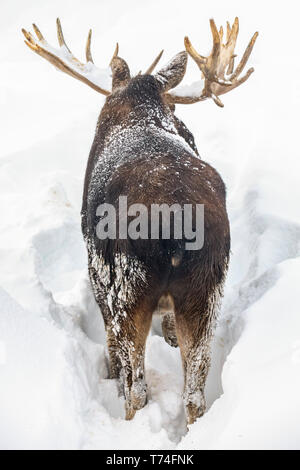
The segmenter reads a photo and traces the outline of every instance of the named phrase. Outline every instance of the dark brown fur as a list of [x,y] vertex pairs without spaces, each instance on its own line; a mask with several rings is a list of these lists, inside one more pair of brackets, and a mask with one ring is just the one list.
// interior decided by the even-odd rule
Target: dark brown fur
[[[225,198],[225,187],[218,173],[211,166],[200,159],[192,135],[181,121],[177,119],[164,99],[163,92],[178,84],[185,71],[184,56],[182,52],[167,68],[155,76],[141,75],[124,83],[124,72],[119,65],[113,69],[113,83],[118,84],[106,101],[99,118],[95,137],[87,165],[82,210],[82,228],[88,251],[90,279],[106,325],[110,363],[110,377],[123,379],[126,402],[126,416],[129,420],[146,402],[146,387],[144,367],[144,356],[146,339],[150,329],[153,312],[160,312],[163,316],[163,331],[165,339],[173,346],[180,346],[185,380],[184,399],[188,423],[191,423],[205,411],[204,386],[210,362],[210,344],[216,317],[216,308],[220,297],[229,259],[230,237]],[[177,240],[171,235],[170,240],[115,239],[98,240],[95,230],[98,220],[95,209],[104,202],[117,206],[120,195],[128,195],[128,206],[134,203],[143,203],[150,210],[151,204],[204,204],[205,218],[205,236],[203,249],[194,251],[186,250],[184,240]]]

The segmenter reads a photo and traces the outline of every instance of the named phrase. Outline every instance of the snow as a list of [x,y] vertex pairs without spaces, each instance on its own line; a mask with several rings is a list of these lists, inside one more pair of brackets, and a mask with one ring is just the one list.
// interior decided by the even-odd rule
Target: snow
[[[300,101],[300,67],[296,48],[297,14],[295,1],[272,4],[272,13],[258,1],[211,1],[208,6],[195,1],[184,7],[181,1],[149,2],[133,0],[126,2],[89,0],[85,2],[60,0],[43,2],[28,0],[23,8],[16,0],[4,0],[2,6],[0,37],[7,47],[1,49],[0,100],[1,110],[0,187],[1,228],[0,233],[0,447],[6,449],[18,448],[85,449],[176,449],[299,449],[300,435],[300,303],[298,295],[300,260],[298,113]],[[79,216],[84,172],[98,114],[105,98],[81,83],[57,71],[24,46],[20,29],[36,22],[50,44],[55,44],[55,18],[61,18],[67,44],[79,59],[89,27],[93,28],[92,55],[100,70],[107,68],[117,39],[120,44],[120,55],[127,59],[133,71],[145,70],[162,47],[166,51],[161,61],[162,65],[183,48],[183,37],[187,34],[200,53],[206,54],[210,47],[209,17],[214,17],[218,25],[237,16],[241,19],[237,53],[242,53],[254,31],[259,30],[260,34],[249,62],[256,70],[246,83],[224,97],[225,109],[220,109],[210,100],[199,104],[177,107],[177,114],[194,134],[201,157],[218,169],[226,183],[232,234],[232,255],[221,313],[213,347],[213,362],[207,386],[208,412],[186,430],[181,393],[183,382],[179,350],[169,347],[160,335],[160,327],[156,318],[147,345],[146,366],[149,401],[130,423],[124,420],[124,400],[119,395],[117,383],[108,379],[104,326],[88,282],[86,252],[81,233]],[[199,70],[190,60],[182,87],[200,81]]]

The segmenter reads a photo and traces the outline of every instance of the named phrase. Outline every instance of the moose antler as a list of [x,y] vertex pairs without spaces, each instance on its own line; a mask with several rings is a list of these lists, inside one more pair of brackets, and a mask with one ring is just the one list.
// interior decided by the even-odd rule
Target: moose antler
[[104,71],[102,71],[94,65],[90,49],[92,30],[89,31],[86,47],[86,64],[81,63],[72,53],[65,42],[59,18],[57,18],[57,35],[60,49],[56,49],[50,46],[44,38],[38,27],[34,23],[33,26],[37,39],[29,32],[24,29],[22,31],[25,37],[25,44],[36,53],[50,62],[58,69],[79,80],[86,84],[98,92],[106,96],[110,95],[110,92],[103,88],[99,83],[101,80],[101,74],[103,79]]
[[161,58],[164,51],[165,50],[161,50],[157,57],[155,59],[152,63],[148,68],[144,74],[151,74]]
[[[243,77],[239,78],[253,49],[258,33],[256,32],[251,39],[238,66],[234,69],[235,48],[239,27],[239,22],[237,17],[232,26],[227,22],[226,44],[222,43],[223,39],[223,27],[218,31],[213,19],[209,20],[213,38],[213,46],[211,54],[207,57],[201,56],[193,47],[188,37],[185,37],[185,49],[197,64],[201,71],[204,79],[204,86],[201,93],[180,94],[172,92],[165,93],[168,103],[172,106],[177,103],[186,104],[191,104],[210,98],[220,107],[224,106],[219,97],[237,87],[246,81],[255,69],[250,68]],[[103,95],[107,96],[112,93],[106,90],[102,83],[108,84],[109,80],[107,71],[97,68],[94,64],[91,53],[91,29],[89,32],[86,45],[86,63],[81,63],[72,53],[65,42],[59,18],[57,20],[57,35],[60,48],[56,49],[48,44],[37,26],[33,24],[36,38],[29,32],[22,28],[26,45],[36,53],[50,62],[58,69],[81,81]],[[113,84],[112,88],[128,83],[130,76],[129,69],[125,61],[118,56],[118,43],[110,64],[114,68],[123,67],[124,73],[123,81],[117,80]],[[144,74],[151,74],[163,54],[162,50]]]
[[234,53],[239,27],[239,21],[237,16],[232,26],[227,21],[227,27],[226,44],[222,43],[223,37],[223,27],[218,31],[213,19],[209,20],[213,38],[213,46],[211,54],[207,57],[201,56],[193,47],[188,37],[185,37],[185,46],[187,51],[196,63],[201,71],[204,79],[204,86],[200,95],[190,94],[192,95],[181,95],[173,93],[167,93],[167,99],[170,104],[180,103],[183,104],[190,104],[202,101],[208,98],[212,98],[217,105],[221,107],[225,106],[218,97],[228,92],[245,82],[253,72],[255,68],[250,68],[243,77],[238,78],[243,70],[250,55],[258,35],[258,31],[254,34],[249,43],[238,66],[234,69],[234,59],[236,56]]

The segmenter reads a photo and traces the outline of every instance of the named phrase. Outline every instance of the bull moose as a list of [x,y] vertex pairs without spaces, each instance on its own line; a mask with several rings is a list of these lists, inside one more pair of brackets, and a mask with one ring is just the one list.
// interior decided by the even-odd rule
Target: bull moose
[[[184,374],[184,386],[183,397],[188,423],[192,423],[205,412],[204,388],[210,364],[210,345],[216,321],[218,307],[228,266],[230,250],[230,230],[226,207],[225,185],[217,171],[200,157],[192,134],[174,114],[176,104],[192,104],[211,98],[218,106],[224,107],[219,97],[245,82],[254,70],[249,69],[244,76],[240,77],[259,33],[254,34],[236,68],[234,51],[240,23],[237,17],[232,26],[227,22],[227,35],[223,43],[223,28],[217,29],[214,20],[209,20],[214,44],[208,57],[200,56],[186,36],[184,41],[186,50],[177,54],[166,66],[153,74],[162,52],[145,72],[132,77],[126,61],[120,57],[117,45],[111,61],[111,91],[106,90],[103,81],[104,71],[95,66],[91,54],[91,29],[86,44],[86,64],[75,58],[66,44],[59,19],[57,19],[57,32],[60,49],[55,49],[48,44],[37,26],[33,25],[36,37],[24,30],[25,42],[32,50],[62,71],[83,82],[106,97],[98,120],[85,175],[81,216],[83,236],[87,247],[89,276],[94,294],[103,316],[107,335],[110,378],[120,379],[125,397],[126,419],[132,419],[137,411],[145,405],[147,397],[144,365],[145,345],[154,312],[161,315],[164,339],[172,346],[180,348]],[[117,227],[125,217],[118,207],[118,200],[126,195],[128,207],[138,204],[149,209],[153,205],[181,206],[202,204],[204,208],[204,240],[201,249],[187,249],[185,236],[176,238],[173,229],[166,238],[160,229],[157,237],[130,236],[116,231],[115,237],[98,237],[97,226],[104,214],[99,212],[99,207],[108,204],[115,209]],[[199,93],[190,87],[190,94],[172,91],[183,80],[189,55],[196,63],[202,73],[203,87]],[[195,211],[191,222],[195,225]],[[148,215],[149,226],[152,218]]]

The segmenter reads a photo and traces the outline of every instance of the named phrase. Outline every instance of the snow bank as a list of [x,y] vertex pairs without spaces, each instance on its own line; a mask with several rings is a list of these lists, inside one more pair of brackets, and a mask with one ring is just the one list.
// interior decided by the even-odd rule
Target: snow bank
[[[299,63],[294,61],[296,54],[296,17],[292,2],[285,2],[285,11],[272,4],[272,15],[258,2],[210,2],[210,6],[195,4],[184,10],[181,2],[119,2],[73,1],[71,10],[68,2],[30,0],[22,10],[16,0],[9,0],[2,4],[0,36],[9,46],[1,50],[0,99],[1,108],[0,189],[1,228],[0,235],[0,448],[6,448],[157,449],[258,448],[300,448],[300,325],[298,288],[300,243],[299,196],[298,110],[300,102]],[[89,286],[85,248],[81,237],[79,216],[84,171],[97,117],[104,99],[92,90],[54,70],[24,46],[20,30],[35,21],[52,45],[55,40],[55,18],[60,15],[68,44],[76,56],[82,50],[88,28],[93,26],[93,55],[100,68],[107,67],[116,39],[120,42],[121,52],[135,71],[145,70],[161,47],[165,47],[165,62],[183,47],[183,38],[186,33],[201,52],[206,53],[210,46],[208,19],[213,15],[217,23],[233,18],[240,15],[239,53],[257,28],[260,34],[250,62],[257,69],[247,83],[224,98],[225,109],[220,110],[211,102],[179,107],[177,113],[194,133],[201,155],[221,172],[228,188],[228,206],[232,230],[232,257],[223,305],[213,347],[213,363],[207,386],[208,412],[187,431],[181,398],[182,376],[179,351],[169,347],[159,335],[159,325],[155,322],[152,335],[148,338],[146,364],[149,399],[145,408],[137,413],[132,423],[124,421],[124,404],[115,381],[108,380],[103,323]],[[198,69],[190,62],[186,83],[199,82]],[[280,84],[280,70],[292,70],[287,87],[284,75]],[[279,30],[282,36],[274,49],[274,40]]]

